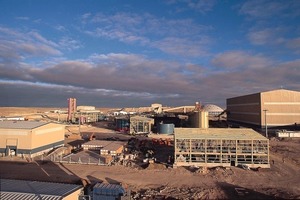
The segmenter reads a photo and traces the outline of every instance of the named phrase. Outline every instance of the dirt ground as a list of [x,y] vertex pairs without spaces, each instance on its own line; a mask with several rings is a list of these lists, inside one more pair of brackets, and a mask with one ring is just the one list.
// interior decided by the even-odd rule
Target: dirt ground
[[[271,169],[249,170],[245,170],[237,167],[225,168],[218,167],[210,169],[197,169],[181,167],[175,168],[168,168],[161,164],[150,164],[147,168],[135,167],[128,167],[119,165],[111,166],[68,164],[36,161],[32,162],[27,162],[19,158],[11,157],[0,159],[0,177],[5,178],[72,183],[81,183],[82,178],[91,183],[102,181],[110,183],[120,183],[130,192],[133,199],[300,199],[300,139],[287,139],[279,140],[275,138],[270,138],[270,159]],[[89,137],[91,133],[95,133],[97,139],[102,139],[110,137],[117,138],[124,140],[128,139],[132,136],[121,134],[107,128],[102,123],[101,127],[83,126],[80,129],[83,136]],[[81,143],[85,141],[75,137],[70,137],[66,140],[66,144],[75,143]],[[73,135],[78,135],[79,126],[75,126],[66,128],[66,133],[76,133]]]

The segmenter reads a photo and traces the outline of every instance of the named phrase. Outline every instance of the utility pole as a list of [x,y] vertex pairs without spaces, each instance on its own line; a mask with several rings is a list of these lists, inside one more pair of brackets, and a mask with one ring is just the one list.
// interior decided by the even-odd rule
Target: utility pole
[[268,134],[267,121],[267,111],[269,110],[265,109],[263,110],[265,114],[265,135],[268,139]]

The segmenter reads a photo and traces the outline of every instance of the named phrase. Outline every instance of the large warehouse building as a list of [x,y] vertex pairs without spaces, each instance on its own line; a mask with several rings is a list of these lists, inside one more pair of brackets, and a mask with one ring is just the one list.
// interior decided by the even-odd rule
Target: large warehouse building
[[227,99],[227,120],[230,122],[234,122],[241,123],[263,128],[267,125],[267,127],[297,126],[300,126],[300,92],[282,89],[277,90],[269,91],[231,98]]
[[12,155],[33,157],[39,155],[56,147],[62,146],[64,145],[64,141],[65,127],[62,125],[54,123],[50,123],[31,121],[0,121],[0,155],[5,156]]
[[221,166],[225,167],[243,165],[247,165],[248,167],[259,168],[257,167],[265,168],[270,168],[269,159],[269,140],[260,134],[251,129],[246,129],[210,128],[206,129],[196,128],[175,128],[174,141],[174,167],[179,166],[191,166],[212,167]]

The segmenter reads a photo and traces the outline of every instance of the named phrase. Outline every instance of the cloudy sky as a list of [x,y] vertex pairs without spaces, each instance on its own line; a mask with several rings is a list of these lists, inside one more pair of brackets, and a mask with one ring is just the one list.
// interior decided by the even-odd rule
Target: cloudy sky
[[90,105],[100,107],[129,107],[148,106],[152,103],[160,103],[167,106],[193,105],[197,100],[203,104],[211,103],[224,107],[227,98],[257,92],[282,88],[300,91],[300,0],[252,0],[248,1],[232,0],[153,0],[149,1],[133,0],[63,0],[0,0],[0,106],[32,106],[67,107],[67,98],[76,97],[79,105]]

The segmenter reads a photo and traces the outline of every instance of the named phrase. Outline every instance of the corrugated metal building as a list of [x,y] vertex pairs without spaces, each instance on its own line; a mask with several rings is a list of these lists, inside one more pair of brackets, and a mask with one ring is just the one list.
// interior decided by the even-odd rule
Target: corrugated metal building
[[65,127],[61,124],[40,122],[30,121],[0,121],[0,154],[5,155],[9,155],[26,156],[33,157],[42,153],[50,150],[56,147],[63,146],[64,144]]
[[47,200],[71,200],[78,199],[79,195],[83,192],[83,186],[79,185],[72,184],[54,183],[47,182],[31,181],[20,180],[0,179],[0,196],[1,200],[42,200],[40,199]]
[[242,123],[252,125],[263,128],[267,125],[268,127],[293,126],[300,126],[300,92],[282,89],[277,90],[269,91],[231,98],[227,99],[227,120],[233,122]]
[[101,183],[97,183],[93,188],[93,200],[113,200],[120,199],[120,197],[124,195],[126,191],[124,189],[121,185],[113,184]]
[[174,166],[201,166],[208,167],[225,166],[223,167],[231,166],[235,166],[242,164],[255,168],[257,167],[268,168],[270,167],[269,160],[269,140],[263,136],[251,129],[239,129],[217,128],[204,129],[194,128],[175,128],[174,141]]

